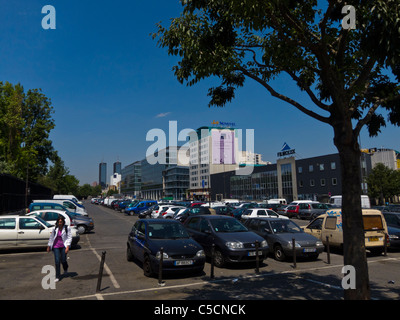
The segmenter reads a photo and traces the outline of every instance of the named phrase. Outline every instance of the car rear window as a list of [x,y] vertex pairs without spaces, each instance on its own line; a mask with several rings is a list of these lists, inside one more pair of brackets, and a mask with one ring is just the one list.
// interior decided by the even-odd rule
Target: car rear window
[[383,230],[383,224],[382,219],[380,215],[363,215],[364,230],[368,231],[369,230]]
[[0,219],[0,229],[15,229],[16,225],[16,219],[14,218],[3,218],[5,219]]

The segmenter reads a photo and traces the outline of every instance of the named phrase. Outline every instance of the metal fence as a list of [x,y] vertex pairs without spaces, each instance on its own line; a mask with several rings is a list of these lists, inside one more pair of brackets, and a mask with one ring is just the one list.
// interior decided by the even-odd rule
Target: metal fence
[[46,187],[36,183],[31,182],[27,182],[15,177],[8,174],[0,174],[0,214],[4,214],[15,213],[25,210],[33,200],[38,199],[51,199],[53,195],[52,190]]

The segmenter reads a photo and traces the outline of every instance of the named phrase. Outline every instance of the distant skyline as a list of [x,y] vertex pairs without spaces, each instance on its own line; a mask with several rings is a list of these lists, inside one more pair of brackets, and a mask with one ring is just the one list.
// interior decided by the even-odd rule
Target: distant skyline
[[[108,175],[112,175],[110,165],[119,160],[123,168],[129,164],[145,158],[146,150],[153,143],[145,140],[148,130],[159,128],[167,132],[169,121],[177,121],[178,130],[211,125],[213,121],[233,122],[239,130],[255,129],[255,153],[261,153],[264,161],[276,162],[277,154],[285,142],[302,158],[336,153],[331,127],[314,120],[287,104],[269,95],[264,88],[247,78],[245,86],[237,91],[235,99],[224,108],[208,107],[208,89],[215,84],[215,79],[207,79],[192,87],[180,84],[174,76],[172,68],[178,60],[159,47],[149,34],[157,31],[156,23],[160,22],[167,27],[170,19],[179,16],[182,9],[179,1],[164,1],[158,0],[149,2],[117,1],[98,1],[94,2],[73,0],[68,1],[50,0],[10,1],[0,0],[0,82],[21,83],[25,90],[39,88],[52,102],[56,127],[50,135],[54,147],[72,174],[83,184],[98,181],[99,163],[103,161],[108,164]],[[361,148],[383,147],[400,151],[400,128],[388,125],[377,138],[369,138],[365,128],[361,134]],[[309,100],[288,78],[281,76],[272,83],[275,89],[307,105]],[[40,24],[44,15],[40,12],[45,5],[52,5],[56,10],[56,30],[44,30]]]

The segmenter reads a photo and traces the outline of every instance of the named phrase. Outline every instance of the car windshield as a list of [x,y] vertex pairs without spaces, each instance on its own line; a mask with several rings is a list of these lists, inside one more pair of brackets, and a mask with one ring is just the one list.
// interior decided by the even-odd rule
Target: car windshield
[[278,221],[270,221],[271,226],[273,233],[299,233],[303,232],[301,228],[296,224],[293,221],[285,219],[283,219]]
[[185,228],[179,223],[153,223],[148,225],[148,234],[149,238],[154,239],[174,239],[189,238],[189,235]]
[[174,213],[174,217],[178,216],[176,215],[181,215],[185,214],[189,212],[189,209],[186,209],[182,210],[184,209],[180,209],[178,210]]
[[248,231],[248,229],[238,221],[235,219],[211,219],[210,221],[213,228],[216,232],[244,232]]
[[38,220],[47,227],[49,228],[53,226],[54,225],[52,225],[44,220],[39,216],[36,216],[37,221]]

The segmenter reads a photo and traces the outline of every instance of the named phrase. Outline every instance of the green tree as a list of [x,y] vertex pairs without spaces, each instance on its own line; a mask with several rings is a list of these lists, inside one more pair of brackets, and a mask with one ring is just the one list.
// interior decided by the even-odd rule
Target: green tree
[[69,174],[69,169],[65,166],[63,161],[58,155],[56,151],[53,156],[53,165],[50,166],[48,173],[44,176],[39,176],[38,182],[51,189],[57,194],[72,194],[76,195],[78,191],[79,187],[79,180],[74,176]]
[[382,205],[392,197],[396,195],[400,195],[400,172],[389,168],[382,163],[378,163],[372,170],[368,176],[366,180],[368,187],[368,195],[372,198],[379,198],[379,204]]
[[[251,79],[266,89],[269,94],[313,118],[332,127],[334,134],[333,141],[339,153],[342,171],[344,264],[353,266],[356,270],[356,289],[344,290],[345,299],[370,299],[370,292],[368,270],[365,248],[361,203],[360,149],[358,139],[361,129],[366,126],[371,136],[377,135],[387,121],[395,125],[400,125],[400,96],[399,92],[400,66],[400,0],[358,0],[348,1],[332,0],[326,1],[306,0],[302,1],[286,0],[182,0],[183,12],[179,17],[172,19],[168,28],[159,24],[157,32],[153,34],[160,46],[167,49],[169,54],[178,57],[179,61],[173,68],[177,80],[190,86],[206,78],[219,79],[220,85],[209,89],[210,106],[224,106],[234,98],[238,88],[243,87],[247,79]],[[309,97],[309,102],[299,102],[283,92],[279,92],[273,87],[272,79],[285,74]],[[356,29],[342,28],[343,5],[353,5],[356,10]]]
[[7,163],[11,174],[24,179],[28,176],[30,180],[36,181],[39,176],[46,173],[48,161],[52,157],[54,150],[51,140],[49,140],[49,133],[55,126],[52,116],[53,110],[51,102],[39,89],[29,90],[26,94],[23,88],[20,84],[14,85],[0,82],[0,161]]

